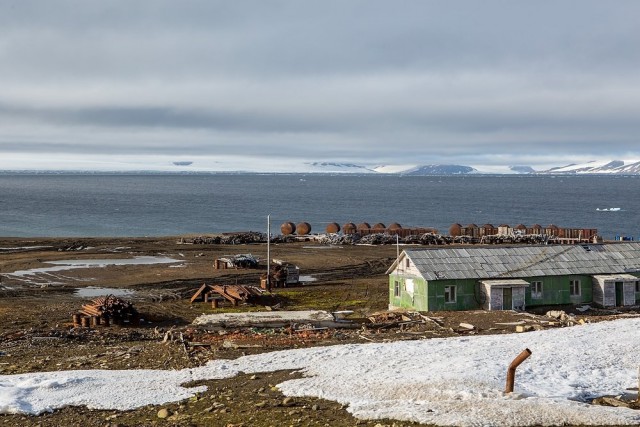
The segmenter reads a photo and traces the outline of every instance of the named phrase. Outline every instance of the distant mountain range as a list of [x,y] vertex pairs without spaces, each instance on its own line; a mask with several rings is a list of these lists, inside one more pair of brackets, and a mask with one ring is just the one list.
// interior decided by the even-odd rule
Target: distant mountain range
[[592,161],[581,164],[571,164],[566,166],[554,168],[538,173],[555,174],[606,174],[629,175],[633,175],[640,174],[640,161],[606,160],[604,161]]
[[410,165],[382,165],[371,168],[351,163],[332,163],[320,162],[308,163],[310,167],[308,172],[345,173],[397,174],[410,176],[433,175],[458,175],[481,174],[527,174],[550,175],[640,175],[640,161],[632,160],[595,160],[584,163],[567,165],[544,170],[535,170],[531,166],[517,165],[485,171],[471,166],[452,164]]
[[111,171],[83,170],[0,170],[0,175],[13,174],[115,174],[123,173],[144,174],[170,173],[175,174],[247,174],[258,173],[275,174],[279,173],[294,174],[356,174],[418,176],[443,175],[475,175],[480,174],[507,175],[640,175],[640,160],[595,160],[584,163],[567,165],[543,170],[536,170],[530,166],[524,165],[502,166],[474,166],[454,164],[403,165],[396,164],[392,165],[365,166],[361,164],[334,162],[282,162],[278,164],[259,165],[255,164],[248,165],[224,164],[224,169],[189,161],[175,161],[171,163],[171,169],[156,168],[133,169],[129,168]]

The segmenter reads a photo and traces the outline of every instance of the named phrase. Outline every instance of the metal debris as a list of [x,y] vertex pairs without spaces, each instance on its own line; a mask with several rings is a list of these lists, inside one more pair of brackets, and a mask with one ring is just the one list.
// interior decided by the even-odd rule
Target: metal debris
[[215,260],[214,267],[216,269],[231,269],[254,268],[259,268],[259,259],[251,254],[238,254],[231,256],[226,256]]

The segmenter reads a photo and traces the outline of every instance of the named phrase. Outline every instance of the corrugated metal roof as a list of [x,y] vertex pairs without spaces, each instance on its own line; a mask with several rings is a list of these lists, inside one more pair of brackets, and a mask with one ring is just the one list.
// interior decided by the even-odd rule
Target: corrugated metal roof
[[640,242],[623,243],[594,245],[522,246],[518,247],[474,248],[424,248],[408,249],[404,251],[426,280],[435,280],[442,277],[459,279],[472,278],[505,278],[532,277],[556,275],[626,273],[640,270]]

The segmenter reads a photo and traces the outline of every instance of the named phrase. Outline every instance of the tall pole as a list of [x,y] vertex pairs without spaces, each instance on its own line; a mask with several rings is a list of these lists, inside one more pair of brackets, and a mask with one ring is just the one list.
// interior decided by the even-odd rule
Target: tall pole
[[399,258],[400,253],[399,248],[399,234],[396,234],[396,240],[397,256],[397,261]]
[[270,254],[270,229],[271,225],[270,218],[270,213],[267,217],[267,280],[266,278],[267,290],[269,291],[271,290],[270,275],[270,265],[271,261]]

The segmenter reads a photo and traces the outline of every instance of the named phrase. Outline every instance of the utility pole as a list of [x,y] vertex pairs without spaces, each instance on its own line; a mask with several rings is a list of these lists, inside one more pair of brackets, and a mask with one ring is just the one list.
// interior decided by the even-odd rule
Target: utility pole
[[271,292],[270,271],[270,265],[271,261],[270,254],[270,229],[271,225],[270,218],[270,213],[267,217],[267,272],[266,285],[267,291]]

